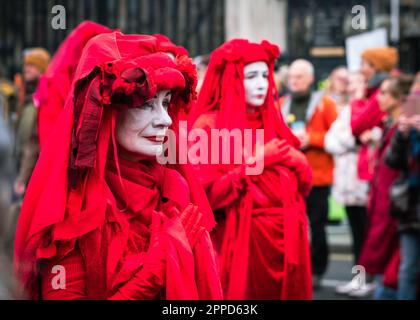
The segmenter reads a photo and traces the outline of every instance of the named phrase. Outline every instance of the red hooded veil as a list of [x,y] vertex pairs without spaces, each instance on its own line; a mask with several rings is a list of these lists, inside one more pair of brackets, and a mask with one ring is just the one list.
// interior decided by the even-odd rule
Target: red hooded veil
[[89,21],[85,21],[76,27],[66,39],[62,43],[52,59],[46,71],[40,79],[37,90],[34,95],[34,99],[38,110],[38,134],[40,149],[44,146],[47,138],[59,116],[63,108],[70,90],[73,78],[84,47],[89,40],[99,34],[112,32],[112,30],[99,24]]
[[[150,299],[160,297],[170,299],[221,299],[221,289],[209,232],[214,226],[214,219],[204,192],[186,165],[162,166],[155,161],[142,163],[119,159],[114,132],[117,113],[120,108],[141,106],[159,90],[172,90],[169,112],[175,124],[179,110],[188,107],[195,93],[196,77],[191,60],[185,55],[176,55],[174,60],[164,53],[156,36],[128,35],[115,32],[97,35],[87,43],[81,56],[65,106],[42,152],[29,184],[19,218],[16,234],[14,267],[17,278],[30,298],[42,298],[43,277],[50,278],[51,266],[67,259],[67,274],[82,274],[76,280],[84,283],[76,289],[83,293],[76,295],[66,293],[52,298],[125,299]],[[192,250],[178,217],[168,217],[165,227],[165,272],[166,282],[163,288],[154,288],[154,282],[162,282],[152,278],[137,279],[136,274],[142,267],[150,239],[151,214],[156,210],[165,214],[173,207],[181,211],[191,202],[198,206],[203,216],[202,225],[206,230]],[[127,285],[134,294],[118,294]],[[142,294],[138,293],[140,287],[146,288]]]
[[[212,207],[219,223],[211,236],[218,252],[222,284],[226,299],[310,299],[312,292],[307,223],[304,198],[311,188],[311,172],[305,157],[298,151],[299,143],[275,108],[276,93],[273,76],[275,59],[279,57],[279,48],[265,40],[259,44],[242,39],[232,39],[213,51],[196,107],[191,113],[192,128],[200,128],[210,134],[211,130],[226,128],[230,130],[264,129],[264,144],[277,137],[286,145],[278,155],[279,161],[273,166],[265,167],[261,175],[245,176],[243,169],[244,165],[222,164],[211,164],[197,165],[196,170],[209,198]],[[244,65],[261,61],[265,62],[269,69],[268,81],[269,85],[266,100],[256,113],[250,114],[246,112],[244,81]],[[234,150],[223,150],[223,144],[218,155],[229,153],[234,158]]]

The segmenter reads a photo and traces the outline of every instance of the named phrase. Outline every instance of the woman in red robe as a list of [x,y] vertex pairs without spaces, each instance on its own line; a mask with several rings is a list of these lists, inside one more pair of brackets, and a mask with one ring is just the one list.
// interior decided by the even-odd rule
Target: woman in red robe
[[[213,52],[196,107],[191,113],[192,128],[199,128],[210,134],[215,129],[241,130],[244,134],[247,129],[253,130],[252,150],[243,149],[244,161],[240,164],[198,164],[196,168],[218,221],[217,226],[212,236],[219,259],[222,285],[226,299],[312,299],[312,291],[307,222],[304,197],[311,189],[311,171],[305,157],[299,150],[299,143],[275,108],[274,101],[276,94],[273,76],[274,63],[279,55],[279,48],[264,40],[261,44],[252,43],[242,39],[234,39],[224,44]],[[258,159],[264,160],[264,171],[258,175],[245,175],[252,157],[257,164]],[[235,150],[223,149],[227,146],[223,144],[219,151],[212,145],[208,153],[220,151],[220,155],[231,154],[231,159],[235,157]],[[259,143],[256,129],[264,129],[264,140]]]
[[161,151],[165,133],[177,119],[178,111],[188,107],[194,96],[196,81],[195,69],[185,52],[167,42],[163,51],[161,44],[162,40],[152,36],[128,35],[115,32],[98,35],[89,41],[83,51],[65,107],[41,154],[25,196],[17,228],[14,267],[18,282],[26,297],[34,299],[222,299],[222,293],[213,249],[209,233],[214,225],[214,219],[203,190],[186,165],[164,166],[158,163],[156,156]]

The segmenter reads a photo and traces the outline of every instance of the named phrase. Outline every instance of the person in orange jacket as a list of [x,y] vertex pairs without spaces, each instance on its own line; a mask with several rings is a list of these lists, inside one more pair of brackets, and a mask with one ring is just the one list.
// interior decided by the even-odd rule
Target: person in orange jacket
[[281,111],[284,117],[289,124],[297,138],[301,141],[301,149],[306,155],[313,172],[313,188],[306,200],[307,204],[307,211],[311,228],[311,254],[314,290],[320,287],[322,277],[326,270],[328,262],[328,248],[325,230],[328,213],[328,199],[333,178],[333,171],[334,165],[332,156],[324,150],[324,138],[330,127],[337,117],[336,105],[332,99],[320,92],[311,92],[311,86],[314,81],[314,66],[308,61],[299,58],[291,64],[288,75],[288,83],[291,94],[280,99]]

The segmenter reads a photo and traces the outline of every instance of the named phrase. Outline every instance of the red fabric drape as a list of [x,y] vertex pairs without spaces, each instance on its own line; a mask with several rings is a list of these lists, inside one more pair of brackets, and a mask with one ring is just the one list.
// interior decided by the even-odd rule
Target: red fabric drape
[[[212,236],[219,258],[222,283],[226,299],[311,299],[312,293],[307,221],[303,196],[310,188],[310,169],[303,156],[302,161],[290,168],[285,164],[266,167],[261,175],[251,176],[244,175],[243,166],[224,164],[197,165],[196,170],[206,190],[213,209],[220,213],[219,222]],[[273,78],[274,62],[279,53],[278,48],[265,41],[261,44],[254,44],[242,39],[235,39],[226,43],[212,53],[208,70],[205,77],[196,108],[192,110],[190,121],[195,124],[191,127],[204,129],[210,136],[211,129],[253,129],[255,143],[255,129],[264,129],[264,143],[276,137],[287,142],[288,147],[283,156],[287,157],[294,150],[297,154],[298,142],[274,107],[275,88]],[[265,61],[269,67],[269,89],[265,103],[256,114],[247,114],[243,81],[243,66],[254,61]],[[300,180],[295,172],[298,168],[307,173],[308,179]],[[221,150],[220,155],[227,152],[234,158],[234,150]]]
[[90,39],[99,34],[113,32],[109,28],[90,21],[85,21],[76,27],[60,46],[50,63],[46,71],[40,79],[37,90],[34,95],[34,99],[38,108],[38,136],[41,150],[45,144],[48,137],[64,106],[67,96],[70,92],[73,78],[84,47]]
[[[115,152],[116,146],[114,133],[117,111],[125,100],[114,100],[122,94],[132,102],[146,97],[159,88],[173,89],[172,113],[176,114],[180,107],[187,107],[194,91],[194,74],[188,76],[187,57],[176,57],[175,61],[165,55],[155,54],[159,47],[156,37],[139,35],[124,35],[118,32],[98,35],[86,44],[76,71],[72,89],[57,123],[41,154],[31,180],[23,203],[16,233],[14,268],[17,277],[31,298],[40,298],[40,266],[69,256],[73,262],[75,250],[80,252],[84,264],[86,299],[108,299],[142,265],[142,257],[147,249],[151,210],[170,211],[168,206],[184,207],[188,201],[193,201],[204,215],[203,226],[209,231],[214,227],[214,221],[206,198],[186,166],[180,166],[170,169],[155,164],[151,167],[123,162]],[[207,232],[192,251],[179,218],[172,218],[166,225],[166,298],[179,299],[218,299],[222,297],[211,244]],[[164,198],[170,199],[165,205],[161,203]],[[168,71],[167,76],[163,76],[164,69]],[[178,193],[181,187],[185,192]]]

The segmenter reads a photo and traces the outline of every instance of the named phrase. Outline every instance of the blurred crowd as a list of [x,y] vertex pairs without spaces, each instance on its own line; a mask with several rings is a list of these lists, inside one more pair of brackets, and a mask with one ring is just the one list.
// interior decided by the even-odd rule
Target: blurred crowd
[[[393,47],[367,49],[362,55],[362,64],[359,71],[350,71],[343,65],[332,70],[324,90],[315,90],[315,66],[308,60],[299,59],[286,66],[281,66],[277,73],[277,87],[280,97],[276,104],[279,111],[301,143],[301,149],[307,157],[313,171],[313,188],[306,200],[308,216],[310,224],[313,289],[319,288],[328,265],[329,251],[326,232],[330,197],[345,208],[352,236],[354,264],[363,266],[367,272],[366,283],[359,285],[352,282],[336,288],[337,293],[363,298],[373,292],[376,299],[414,299],[418,297],[420,262],[420,142],[419,138],[420,122],[420,73],[410,75],[401,73],[398,69],[398,53]],[[36,92],[42,76],[47,69],[50,61],[50,54],[43,48],[29,48],[23,52],[22,71],[12,79],[7,79],[0,69],[0,180],[1,186],[0,237],[3,250],[8,257],[12,257],[14,232],[22,200],[40,151],[39,142],[39,112]],[[198,89],[200,89],[210,56],[200,56],[195,59],[198,75]]]
[[416,76],[401,73],[397,68],[399,55],[394,47],[369,48],[363,52],[360,70],[350,71],[344,66],[339,66],[332,71],[326,82],[326,89],[313,91],[315,68],[309,61],[299,59],[279,71],[279,92],[286,92],[280,100],[279,109],[301,143],[301,147],[308,159],[313,171],[313,188],[307,199],[307,210],[311,228],[311,252],[314,290],[319,288],[327,268],[329,253],[326,232],[330,202],[329,198],[345,208],[352,236],[354,263],[363,267],[367,274],[365,283],[358,286],[354,279],[350,283],[336,287],[337,293],[359,298],[368,297],[373,293],[376,299],[416,299],[419,286],[420,244],[420,213],[419,198],[420,175],[419,166],[420,94],[420,72]]

